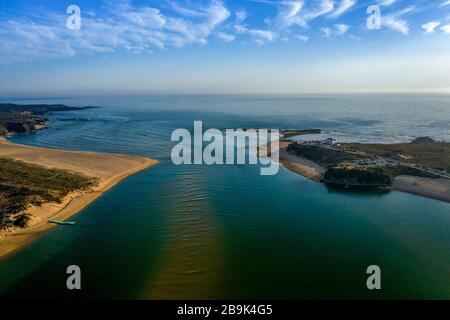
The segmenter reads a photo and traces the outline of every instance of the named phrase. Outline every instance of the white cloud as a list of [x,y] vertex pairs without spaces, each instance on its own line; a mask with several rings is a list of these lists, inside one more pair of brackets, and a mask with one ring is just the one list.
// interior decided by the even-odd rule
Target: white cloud
[[225,7],[221,1],[213,0],[210,6],[206,7],[204,11],[206,16],[207,22],[207,23],[210,27],[214,27],[219,24],[220,24],[229,18],[230,14],[230,11]]
[[442,26],[440,29],[444,32],[450,34],[450,24],[449,24]]
[[171,5],[172,9],[181,15],[186,17],[190,17],[192,18],[197,17],[201,17],[205,15],[201,12],[191,9],[183,7],[177,3],[175,2],[171,2]]
[[446,0],[439,6],[441,7],[450,5],[450,0]]
[[281,1],[279,6],[279,10],[277,18],[277,23],[279,27],[284,28],[288,28],[293,25],[304,25],[304,19],[299,15],[304,5],[304,1]]
[[405,35],[408,35],[409,31],[409,22],[401,18],[405,14],[413,12],[416,8],[414,6],[410,6],[406,8],[395,13],[388,15],[382,16],[382,25],[387,27],[393,30],[398,31]]
[[165,25],[166,21],[165,17],[161,14],[160,10],[153,8],[144,8],[137,10],[131,7],[127,7],[128,11],[115,10],[116,14],[124,18],[124,22],[129,22],[130,24],[134,24],[138,26],[143,27],[155,29],[160,29]]
[[[334,0],[320,0],[316,6],[312,8],[306,8],[305,6],[306,2],[299,0],[284,0],[276,2],[277,1],[263,2],[277,5],[278,9],[278,14],[275,21],[278,28],[286,30],[293,26],[306,27],[309,22],[321,16],[331,13],[334,8]],[[341,4],[343,2],[347,3],[350,0],[341,0]]]
[[27,60],[34,60],[40,58],[53,58],[61,56],[74,56],[76,52],[69,43],[61,39],[61,30],[53,28],[49,26],[37,24],[30,21],[14,21],[11,20],[0,23],[0,40],[2,44],[0,47],[0,64],[12,63]]
[[330,13],[334,8],[334,0],[321,0],[319,6],[315,9],[309,12],[305,15],[306,22],[307,22],[323,15]]
[[320,29],[324,34],[326,37],[330,38],[333,32],[331,28],[327,27],[322,28]]
[[336,24],[332,27],[334,28],[327,27],[321,28],[322,33],[324,33],[325,37],[331,38],[333,36],[342,36],[347,33],[347,32],[350,28],[350,26],[345,24]]
[[4,64],[42,59],[72,56],[78,53],[98,53],[125,50],[133,52],[151,51],[151,48],[181,47],[193,43],[205,44],[218,27],[224,23],[231,14],[220,0],[211,0],[208,5],[186,8],[176,5],[172,8],[179,16],[163,14],[159,9],[145,6],[141,7],[133,6],[131,1],[124,0],[117,2],[105,2],[107,11],[102,17],[90,14],[83,16],[80,30],[70,30],[65,27],[67,15],[60,15],[49,13],[41,15],[45,18],[35,22],[32,18],[0,19],[0,63]]
[[389,28],[400,32],[405,35],[407,35],[409,32],[409,26],[408,22],[404,20],[400,20],[396,19],[393,17],[386,17],[384,18],[383,19],[383,25],[384,25]]
[[217,33],[217,35],[218,37],[226,42],[233,42],[235,39],[236,38],[235,35],[228,34],[223,32],[221,32]]
[[379,5],[384,6],[390,6],[394,4],[394,2],[395,4],[397,0],[381,0],[377,3],[379,3]]
[[337,36],[338,35],[344,35],[350,28],[350,26],[345,24],[336,24],[335,27]]
[[294,38],[303,42],[307,42],[309,39],[309,37],[302,35],[295,35]]
[[337,18],[342,15],[355,5],[357,1],[355,0],[341,0],[338,7],[335,11],[330,14],[330,17],[334,19]]
[[436,21],[430,21],[430,22],[423,24],[422,27],[425,31],[426,34],[429,34],[434,33],[435,28],[439,26],[440,24],[440,22]]
[[236,19],[238,23],[242,22],[247,18],[247,14],[246,11],[242,10],[238,11],[237,11],[235,15],[236,15]]
[[266,41],[274,41],[277,35],[277,34],[269,30],[255,29],[248,28],[247,26],[238,24],[234,26],[234,27],[237,33],[243,34],[247,34],[253,37],[254,37],[254,41],[260,44],[264,43]]
[[253,42],[259,45],[263,45],[265,42],[265,41],[261,39],[256,38],[252,40],[254,41]]
[[355,42],[359,42],[363,39],[361,37],[353,35],[354,34],[350,34],[347,36],[351,39],[357,41]]

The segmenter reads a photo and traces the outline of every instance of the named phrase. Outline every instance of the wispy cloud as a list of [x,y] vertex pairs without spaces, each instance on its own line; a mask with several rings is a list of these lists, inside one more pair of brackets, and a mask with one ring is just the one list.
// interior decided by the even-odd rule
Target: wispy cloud
[[332,0],[320,0],[319,5],[314,9],[310,11],[305,14],[305,18],[306,22],[307,22],[316,18],[327,14],[334,10],[334,1]]
[[237,33],[251,35],[249,36],[253,37],[253,41],[259,44],[262,44],[267,41],[274,41],[278,35],[274,32],[269,30],[257,29],[250,28],[245,25],[241,24],[236,24],[234,27]]
[[398,1],[396,0],[379,0],[378,4],[382,6],[390,6],[396,3]]
[[408,7],[392,14],[386,15],[382,17],[382,25],[387,27],[393,30],[398,31],[405,35],[408,35],[409,31],[409,24],[407,20],[402,19],[402,16],[409,13],[413,12],[415,10],[415,6],[410,6]]
[[[34,11],[33,15],[11,16],[0,14],[0,64],[31,61],[50,58],[69,57],[79,54],[90,54],[129,51],[134,53],[151,52],[157,47],[162,50],[173,47],[179,48],[189,45],[206,45],[211,39],[228,43],[235,41],[241,38],[260,44],[279,40],[294,39],[305,42],[309,39],[308,29],[315,28],[328,38],[348,34],[350,22],[336,23],[351,13],[352,9],[364,1],[350,0],[252,0],[260,5],[271,6],[272,16],[262,9],[263,15],[252,11],[249,20],[246,8],[233,12],[226,6],[227,0],[204,0],[200,1],[184,0],[167,1],[158,7],[157,2],[130,0],[104,0],[96,13],[89,8],[83,9],[81,30],[70,30],[66,28],[66,13],[39,12],[39,18]],[[400,0],[374,0],[373,2],[383,6],[382,19],[382,26],[406,35],[411,31],[406,14],[422,11],[422,7],[409,6],[397,12]],[[437,17],[421,26],[427,35],[441,31],[448,33],[448,18]],[[450,5],[450,0],[439,0],[431,6],[433,10],[443,12],[442,7]],[[355,21],[352,14],[349,21]],[[361,31],[355,28],[355,34]]]
[[332,29],[328,27],[325,27],[320,29],[326,37],[331,38],[331,36],[333,32],[333,30]]
[[101,17],[94,15],[83,16],[81,30],[70,30],[66,28],[65,23],[67,16],[50,13],[43,14],[48,18],[35,21],[30,18],[21,18],[0,20],[0,63],[4,64],[38,59],[73,56],[77,53],[87,53],[110,52],[121,50],[126,50],[134,52],[150,51],[152,47],[162,48],[171,47],[180,47],[193,43],[205,44],[218,27],[228,19],[231,13],[220,0],[211,0],[208,5],[191,8],[185,8],[175,3],[173,9],[179,16],[163,14],[159,9],[151,7],[136,7],[129,1],[122,0],[117,2],[106,2],[107,14]]
[[325,27],[320,29],[325,36],[326,37],[330,38],[333,36],[341,36],[347,33],[347,32],[350,28],[350,26],[345,24],[336,24],[332,27],[334,28],[329,27]]
[[[66,41],[64,41],[62,35],[65,30],[58,29],[45,25],[37,24],[29,20],[18,21],[10,20],[0,22],[0,40],[2,44],[0,47],[0,63],[3,64],[37,59],[42,58],[53,58],[61,56],[72,56],[76,54],[76,50]],[[94,50],[101,51],[101,48],[91,48]]]
[[[278,14],[275,20],[277,26],[281,29],[287,30],[293,26],[307,27],[310,22],[320,17],[325,16],[332,19],[336,19],[344,14],[357,3],[357,0],[341,0],[337,1],[333,0],[321,0],[313,2],[308,2],[300,0],[284,0],[280,1],[260,0],[255,1],[276,5],[278,8]],[[336,2],[337,7],[334,6]]]
[[276,19],[278,26],[282,28],[288,28],[293,25],[303,26],[306,23],[300,13],[304,5],[304,1],[280,1],[278,11],[278,15]]
[[336,24],[335,26],[336,34],[339,35],[344,35],[350,28],[350,26],[345,24]]
[[302,35],[294,35],[294,38],[302,42],[307,42],[309,39],[309,37]]
[[357,1],[355,0],[341,0],[337,9],[333,12],[330,15],[331,18],[335,19],[339,17],[345,13],[356,4]]
[[235,15],[236,15],[236,18],[237,22],[243,22],[247,17],[247,12],[243,10],[239,10],[241,11],[237,11]]
[[234,31],[238,34],[246,35],[250,36],[255,43],[259,44],[263,44],[266,42],[270,42],[275,40],[278,36],[276,32],[270,30],[254,28],[249,27],[245,22],[247,18],[247,13],[242,10],[237,12],[236,13],[236,22],[233,26]]
[[422,27],[425,31],[426,34],[429,34],[434,33],[435,28],[439,26],[440,24],[440,22],[438,21],[430,21],[430,22],[423,24]]
[[224,32],[221,32],[217,33],[217,35],[218,37],[226,42],[230,42],[234,41],[236,37],[234,36],[236,35],[229,34]]
[[443,26],[440,28],[443,32],[444,32],[448,34],[450,34],[450,24],[448,24]]

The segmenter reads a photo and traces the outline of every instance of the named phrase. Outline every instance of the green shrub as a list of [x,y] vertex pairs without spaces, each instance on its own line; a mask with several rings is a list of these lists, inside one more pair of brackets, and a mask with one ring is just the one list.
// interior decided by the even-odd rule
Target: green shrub
[[[0,219],[14,215],[23,211],[30,205],[41,205],[47,202],[53,202],[60,203],[67,194],[76,190],[86,190],[94,186],[98,180],[80,174],[58,169],[51,169],[7,158],[0,158]],[[14,225],[25,226],[28,221],[26,215],[21,215],[14,221]]]
[[28,224],[28,223],[31,219],[29,215],[27,214],[21,214],[14,220],[13,225],[16,226],[23,228],[25,228]]

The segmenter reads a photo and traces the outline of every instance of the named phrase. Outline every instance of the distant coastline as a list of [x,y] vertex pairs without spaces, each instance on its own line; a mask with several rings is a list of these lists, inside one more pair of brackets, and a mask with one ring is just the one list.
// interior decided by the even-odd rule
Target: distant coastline
[[25,133],[32,133],[46,128],[49,122],[49,120],[44,116],[46,113],[58,111],[72,111],[96,108],[91,106],[81,107],[72,107],[61,104],[43,104],[21,105],[10,103],[0,103],[0,135],[7,136]]

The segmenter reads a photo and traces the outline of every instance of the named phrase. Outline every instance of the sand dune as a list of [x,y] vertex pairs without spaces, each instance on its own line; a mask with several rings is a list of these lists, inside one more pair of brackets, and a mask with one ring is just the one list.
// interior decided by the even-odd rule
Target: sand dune
[[155,165],[157,161],[149,158],[125,155],[89,152],[83,152],[51,149],[14,144],[0,137],[0,157],[6,157],[50,168],[63,169],[84,174],[91,177],[96,177],[100,183],[90,192],[74,192],[67,196],[61,204],[47,204],[41,207],[30,207],[28,211],[33,216],[30,226],[24,229],[20,228],[11,228],[7,230],[0,231],[0,257],[12,252],[32,240],[38,235],[54,226],[46,221],[50,218],[64,220],[72,216],[91,203],[103,193],[131,174]]
[[409,176],[397,176],[393,184],[393,189],[413,194],[432,198],[443,201],[450,202],[450,179],[441,178],[437,179],[423,177]]

